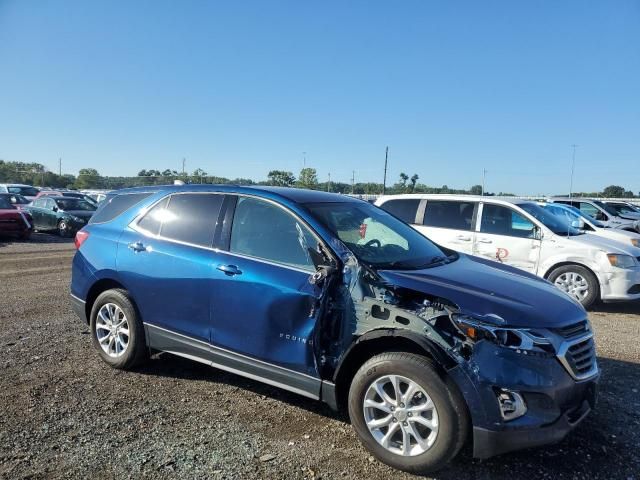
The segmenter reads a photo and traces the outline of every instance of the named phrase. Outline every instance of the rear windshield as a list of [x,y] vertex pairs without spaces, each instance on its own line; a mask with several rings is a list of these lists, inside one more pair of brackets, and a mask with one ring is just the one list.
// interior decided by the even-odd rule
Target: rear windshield
[[84,200],[76,198],[71,197],[63,199],[57,199],[56,203],[59,208],[65,211],[95,211],[96,207],[92,204]]
[[31,196],[36,196],[39,192],[39,190],[33,187],[27,186],[8,186],[7,189],[9,193],[20,194],[20,195]]
[[147,198],[155,192],[145,192],[141,193],[119,194],[108,194],[104,200],[99,204],[96,212],[91,219],[89,223],[92,224],[109,222],[117,217],[135,205]]

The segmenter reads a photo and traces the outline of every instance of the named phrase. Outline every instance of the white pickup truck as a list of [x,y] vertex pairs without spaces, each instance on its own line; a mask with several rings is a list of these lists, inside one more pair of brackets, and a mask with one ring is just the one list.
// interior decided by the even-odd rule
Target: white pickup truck
[[550,281],[588,308],[598,300],[613,301],[640,299],[640,248],[614,241],[575,229],[569,222],[546,211],[535,202],[460,195],[444,195],[414,194],[381,197],[376,201],[377,205],[408,223],[438,244],[461,252],[486,258],[528,271]]

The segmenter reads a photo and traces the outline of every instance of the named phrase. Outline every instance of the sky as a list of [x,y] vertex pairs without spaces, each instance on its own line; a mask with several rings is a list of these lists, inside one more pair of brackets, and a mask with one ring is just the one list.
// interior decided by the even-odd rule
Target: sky
[[382,181],[385,146],[389,146],[388,183],[396,182],[400,173],[418,174],[422,184],[466,188],[479,183],[486,168],[486,190],[538,195],[568,192],[573,144],[577,144],[574,191],[597,191],[612,183],[640,192],[640,1],[407,1],[242,1],[81,0],[49,1],[0,0],[0,159],[40,163],[57,172],[60,157],[64,172],[75,173],[82,167],[96,168],[102,175],[135,175],[140,169],[182,169],[183,157],[189,172],[200,167],[212,175],[264,179],[270,169],[290,170],[297,175],[304,164],[317,169],[320,180],[349,181]]

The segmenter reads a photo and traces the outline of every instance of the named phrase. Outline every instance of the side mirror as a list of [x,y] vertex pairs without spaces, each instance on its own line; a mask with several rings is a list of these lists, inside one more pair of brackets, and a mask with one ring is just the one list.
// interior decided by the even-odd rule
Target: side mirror
[[583,219],[581,218],[574,220],[571,222],[571,226],[574,228],[581,230],[583,230],[585,227],[585,223]]
[[539,240],[540,240],[543,238],[543,234],[542,229],[536,226],[534,229],[534,239]]
[[52,207],[52,211],[56,212],[58,211],[58,207],[57,206],[53,206],[55,207]]

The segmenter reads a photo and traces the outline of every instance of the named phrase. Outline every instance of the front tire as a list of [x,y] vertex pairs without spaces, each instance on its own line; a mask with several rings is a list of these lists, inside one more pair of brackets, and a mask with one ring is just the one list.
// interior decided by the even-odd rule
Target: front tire
[[421,474],[435,471],[441,468],[454,458],[466,440],[468,434],[469,418],[465,403],[455,388],[449,386],[446,378],[442,378],[428,358],[414,354],[398,352],[390,352],[373,357],[360,368],[353,378],[350,389],[348,403],[350,419],[363,445],[379,460],[395,468],[409,472]]
[[594,305],[599,299],[600,294],[598,281],[596,277],[591,271],[584,267],[575,264],[564,265],[553,270],[548,276],[548,280],[576,300],[586,309]]
[[106,291],[99,295],[93,305],[90,318],[90,330],[93,344],[103,361],[115,369],[130,369],[140,364],[147,358],[148,352],[146,346],[143,324],[138,315],[137,311],[125,290],[116,289]]

